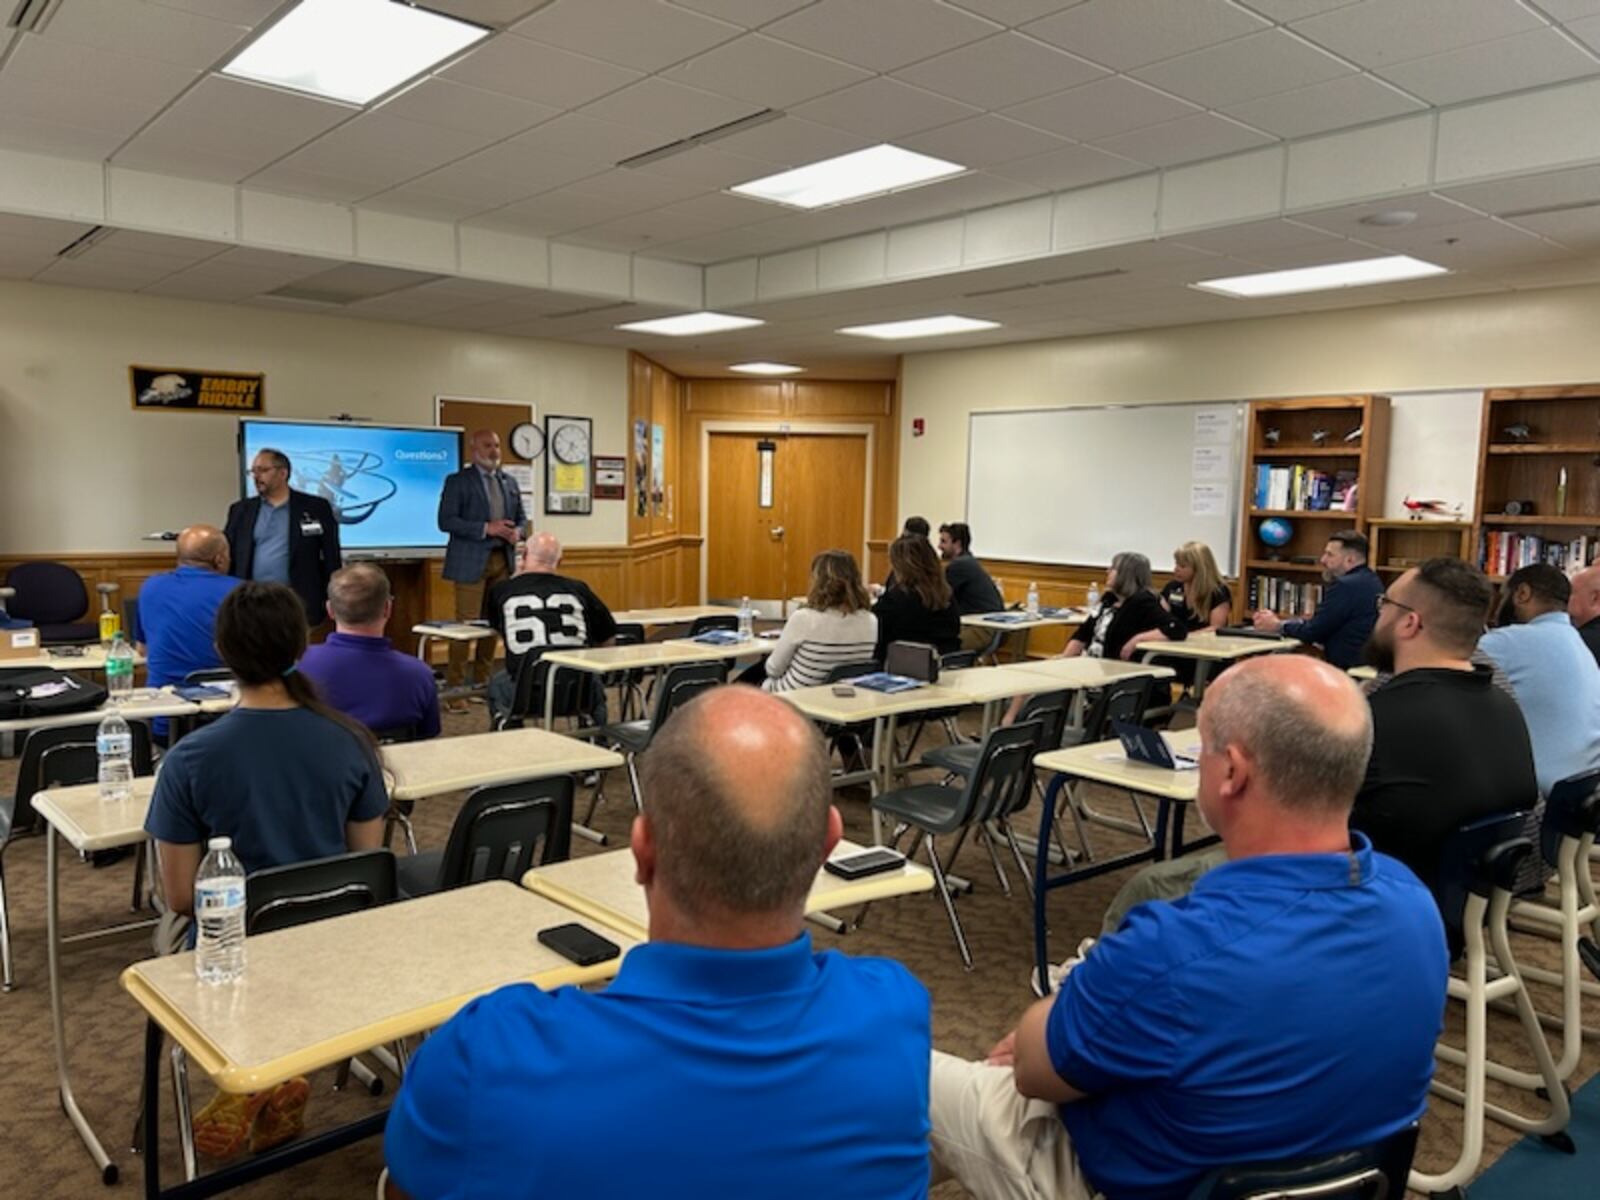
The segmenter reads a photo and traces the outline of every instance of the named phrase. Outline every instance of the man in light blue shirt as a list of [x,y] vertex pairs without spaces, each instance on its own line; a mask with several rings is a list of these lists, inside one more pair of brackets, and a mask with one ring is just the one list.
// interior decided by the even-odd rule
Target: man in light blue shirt
[[256,517],[253,532],[255,551],[250,578],[258,582],[271,582],[289,585],[289,502],[286,494],[281,501],[275,504],[269,500],[263,500]]
[[1571,583],[1560,570],[1545,563],[1520,568],[1507,580],[1498,628],[1485,633],[1478,646],[1507,675],[1531,737],[1539,790],[1546,798],[1559,781],[1600,769],[1600,668],[1567,614]]

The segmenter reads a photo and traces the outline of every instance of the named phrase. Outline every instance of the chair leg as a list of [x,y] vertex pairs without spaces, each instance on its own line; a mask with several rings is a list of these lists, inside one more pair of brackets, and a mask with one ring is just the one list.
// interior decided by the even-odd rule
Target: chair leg
[[581,822],[582,826],[591,827],[593,817],[599,805],[603,800],[604,776],[602,772],[600,783],[596,785],[585,814]]
[[640,785],[636,762],[636,756],[631,752],[626,755],[626,767],[633,799],[638,812],[642,812],[642,790]]
[[944,905],[965,969],[970,972],[973,968],[973,962],[965,934],[955,908],[944,870],[939,859],[933,835],[925,833],[924,842],[930,866],[935,878],[936,889]]
[[[1075,796],[1069,787],[1065,800],[1064,807],[1071,816],[1085,863],[1094,862],[1094,853],[1089,838],[1086,821]],[[1060,835],[1061,823],[1057,820],[1053,824],[1059,839]],[[1067,848],[1062,841],[1061,847],[1065,854]]]
[[1025,857],[1017,840],[1015,832],[1008,818],[1002,818],[998,824],[1009,846],[1031,901],[1034,894],[1034,884],[1026,863]]
[[[8,993],[13,989],[14,983],[12,951],[3,864],[3,857],[0,857],[0,991]],[[3,855],[3,847],[0,847],[0,855]]]
[[988,853],[1002,895],[1009,898],[1011,894],[1009,881],[1003,869],[994,841],[994,837],[989,826],[985,825],[979,829],[979,838],[983,843]]
[[144,907],[144,878],[145,864],[148,842],[140,842],[135,850],[134,872],[130,905],[130,912],[139,913]]
[[198,1173],[191,1110],[191,1100],[187,1067],[187,1055],[181,1046],[173,1045],[170,1049],[171,1071],[179,1139],[186,1180],[193,1181]]

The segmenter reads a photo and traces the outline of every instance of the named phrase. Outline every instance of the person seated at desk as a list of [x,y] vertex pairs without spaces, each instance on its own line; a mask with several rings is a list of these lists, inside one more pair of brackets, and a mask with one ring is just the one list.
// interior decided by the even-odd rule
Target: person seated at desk
[[[1124,642],[1118,657],[1132,662],[1137,646],[1153,642],[1185,640],[1190,632],[1221,629],[1228,624],[1232,606],[1232,594],[1225,584],[1212,552],[1206,543],[1191,541],[1175,550],[1172,579],[1158,595],[1169,619],[1160,626],[1134,635]],[[1188,682],[1192,682],[1194,669],[1192,661],[1179,664],[1187,668]]]
[[[241,581],[229,574],[230,554],[227,538],[214,526],[199,524],[181,530],[176,543],[176,570],[147,578],[138,592],[137,629],[132,631],[146,660],[147,684],[153,688],[182,682],[191,672],[219,668],[222,663],[215,644],[214,629],[216,614],[223,600]],[[168,723],[164,717],[152,720],[152,733],[164,742]]]
[[419,658],[396,651],[384,631],[394,608],[388,577],[377,565],[364,562],[343,568],[334,574],[328,586],[327,610],[336,628],[321,644],[308,647],[299,668],[319,689],[328,704],[365,725],[376,734],[407,731],[417,740],[439,736],[441,723],[437,685],[432,670]]
[[[813,950],[802,913],[817,870],[842,833],[822,741],[810,724],[783,700],[735,685],[704,693],[676,713],[640,759],[647,810],[632,824],[631,849],[649,909],[649,941],[631,949],[604,992],[511,985],[470,1003],[425,1041],[412,1059],[389,1117],[385,1140],[389,1198],[466,1198],[683,1195],[808,1200],[887,1200],[927,1196],[930,1016],[927,990],[893,960]],[[607,1128],[625,1128],[626,1152],[610,1153],[597,1140]]]
[[1329,537],[1320,559],[1326,590],[1312,618],[1286,620],[1267,610],[1256,611],[1251,620],[1256,628],[1321,646],[1327,662],[1346,670],[1361,663],[1364,648],[1376,620],[1376,600],[1383,592],[1383,584],[1367,564],[1368,540],[1356,530],[1343,530]]
[[[945,565],[946,576],[961,615],[996,612],[1002,611],[1005,606],[1000,590],[978,560],[971,553],[971,531],[967,523],[943,523],[939,528],[938,552]],[[961,649],[982,650],[992,638],[992,631],[975,626],[962,626]]]
[[878,619],[869,608],[870,600],[854,556],[844,550],[827,550],[812,559],[807,604],[789,617],[771,654],[762,662],[755,663],[740,681],[760,685],[766,692],[783,692],[826,683],[834,667],[861,663],[871,658],[878,639]]
[[1600,666],[1600,562],[1573,575],[1571,582],[1571,593],[1568,604],[1569,617],[1596,661]]
[[1119,1198],[1183,1197],[1214,1166],[1328,1153],[1373,1142],[1403,1129],[1425,1110],[1445,1000],[1448,962],[1443,926],[1433,899],[1411,872],[1346,827],[1350,806],[1365,771],[1371,735],[1369,712],[1353,682],[1330,665],[1297,655],[1241,662],[1209,689],[1199,715],[1201,740],[1197,805],[1206,822],[1221,835],[1229,857],[1179,902],[1141,906],[1064,977],[1059,992],[1035,1003],[981,1064],[935,1052],[929,1086],[933,1154],[973,1195],[1085,1200],[1096,1193]]
[[[919,515],[913,515],[904,521],[901,536],[916,536],[927,542],[931,532],[931,527],[927,519]],[[875,599],[895,584],[896,576],[892,561],[889,573],[882,585],[870,585],[869,590]]]
[[1548,564],[1535,564],[1516,570],[1506,582],[1497,627],[1484,634],[1479,646],[1506,674],[1528,727],[1540,793],[1547,798],[1557,782],[1600,769],[1600,670],[1567,613],[1572,586],[1560,570]]
[[[511,710],[516,697],[516,683],[525,661],[536,663],[548,649],[571,649],[609,645],[616,636],[616,622],[609,608],[584,582],[558,573],[563,547],[554,535],[546,531],[537,533],[523,543],[522,557],[517,574],[490,587],[484,601],[484,616],[505,642],[505,668],[490,679],[488,693],[492,726]],[[589,717],[597,725],[605,723],[605,698],[603,690],[595,685]],[[535,686],[534,696],[542,696],[542,686]]]
[[872,607],[877,619],[877,641],[871,657],[882,663],[889,644],[898,640],[930,644],[941,655],[959,651],[962,641],[961,615],[945,573],[925,536],[907,532],[898,538],[888,547],[892,581]]

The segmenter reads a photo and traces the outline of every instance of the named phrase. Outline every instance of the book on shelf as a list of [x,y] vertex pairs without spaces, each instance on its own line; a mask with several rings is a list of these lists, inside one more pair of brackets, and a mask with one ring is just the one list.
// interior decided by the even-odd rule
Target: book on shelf
[[1286,466],[1262,463],[1257,465],[1253,502],[1254,508],[1279,511],[1325,511],[1341,507],[1356,478],[1355,471],[1328,472],[1301,464]]
[[1323,586],[1320,582],[1314,583],[1301,582],[1270,575],[1257,575],[1251,578],[1248,608],[1252,611],[1267,610],[1284,617],[1296,617],[1314,612],[1322,600]]
[[1535,534],[1492,530],[1485,530],[1479,536],[1479,561],[1487,574],[1502,576],[1509,575],[1522,567],[1538,563],[1547,563],[1569,574],[1574,574],[1600,559],[1600,538],[1583,535],[1570,539],[1548,539]]

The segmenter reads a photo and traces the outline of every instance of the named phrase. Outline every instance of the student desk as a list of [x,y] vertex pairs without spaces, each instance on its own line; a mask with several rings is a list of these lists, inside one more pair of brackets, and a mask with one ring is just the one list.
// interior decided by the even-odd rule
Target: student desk
[[[1054,772],[1044,798],[1036,854],[1035,889],[1035,948],[1040,980],[1046,978],[1047,962],[1045,900],[1047,892],[1138,863],[1166,860],[1216,840],[1210,836],[1188,844],[1182,837],[1187,806],[1195,800],[1198,791],[1199,769],[1170,770],[1127,760],[1119,740],[1109,740],[1036,755],[1034,768]],[[1150,846],[1054,874],[1049,874],[1051,829],[1063,789],[1069,790],[1064,802],[1076,803],[1069,791],[1074,780],[1107,785],[1156,798],[1159,807]],[[1178,751],[1193,754],[1201,744],[1198,728],[1166,734],[1170,745]]]
[[648,627],[661,627],[690,624],[701,617],[728,616],[737,618],[739,610],[732,607],[709,605],[696,606],[682,606],[647,609],[626,610],[613,613],[614,619],[619,623],[639,624]]
[[1347,674],[1358,683],[1362,683],[1376,679],[1379,673],[1375,666],[1367,665],[1359,665],[1348,669]]
[[[589,920],[598,922],[638,942],[648,939],[648,910],[643,889],[634,881],[635,861],[630,851],[618,850],[536,868],[523,875],[523,886]],[[908,861],[904,867],[850,882],[819,869],[805,906],[807,916],[881,899],[932,890],[933,878],[929,870]],[[842,839],[830,857],[836,858],[863,850],[862,846]]]
[[470,788],[607,769],[624,764],[622,756],[582,740],[536,728],[495,732],[381,746],[382,762],[391,780],[390,795],[392,801],[416,800]]
[[1028,663],[987,667],[977,667],[941,673],[938,687],[960,693],[968,704],[981,705],[983,709],[981,737],[986,737],[998,721],[1000,704],[1011,699],[1070,689],[1069,685],[1046,672],[1030,669]]
[[[129,720],[157,717],[190,717],[203,711],[201,706],[178,697],[170,688],[136,689],[119,701],[107,703],[93,710],[45,716],[0,719],[0,734],[21,732],[78,725],[97,725],[113,708]],[[229,700],[225,706],[230,708],[235,701]]]
[[1221,636],[1210,630],[1190,634],[1184,641],[1164,641],[1140,643],[1134,651],[1148,659],[1162,657],[1190,659],[1195,662],[1194,696],[1197,700],[1203,697],[1205,686],[1215,665],[1258,655],[1301,650],[1306,644],[1295,639]]
[[63,938],[59,928],[59,883],[58,840],[64,838],[74,849],[83,852],[135,845],[145,840],[144,823],[154,789],[154,777],[135,777],[129,799],[116,802],[101,801],[97,783],[36,792],[29,801],[46,823],[46,900],[49,995],[59,1099],[62,1107],[108,1185],[116,1181],[118,1172],[78,1105],[70,1080],[60,974],[60,950],[66,944],[149,928],[154,922],[142,919]]
[[448,642],[470,643],[499,636],[495,630],[486,624],[450,621],[434,623],[423,622],[412,626],[411,632],[418,636],[417,657],[425,662],[428,657],[428,643],[432,638]]
[[1087,611],[1074,609],[1059,609],[1054,615],[1031,617],[1019,610],[1007,610],[995,613],[976,613],[963,615],[960,619],[962,625],[980,628],[1005,635],[1017,632],[1022,636],[1014,649],[1018,658],[1025,658],[1030,634],[1033,629],[1053,626],[1081,624],[1087,617]]
[[675,665],[764,656],[772,652],[775,642],[769,639],[754,638],[746,641],[723,645],[704,644],[688,640],[672,640],[634,645],[547,651],[540,660],[548,665],[545,681],[545,729],[553,729],[557,674],[562,670],[601,675],[625,670],[656,670]]
[[[26,657],[0,659],[0,668],[48,668],[66,671],[81,671],[104,672],[107,658],[107,649],[100,645],[84,646],[81,654],[64,653],[60,647],[45,647],[37,654]],[[134,667],[145,665],[145,657],[134,652]]]
[[[196,979],[192,952],[143,961],[122,972],[121,984],[148,1016],[144,1057],[144,1160],[146,1196],[207,1197],[382,1132],[387,1111],[246,1159],[163,1193],[159,1177],[160,1064],[163,1034],[172,1037],[224,1092],[240,1094],[258,1091],[343,1060],[366,1050],[440,1026],[471,1000],[510,983],[531,983],[543,989],[604,980],[615,975],[620,958],[586,968],[576,967],[537,941],[537,931],[571,921],[570,911],[508,881],[491,881],[248,938],[246,976],[239,985],[206,985]],[[615,932],[611,938],[631,949],[632,941]]]

